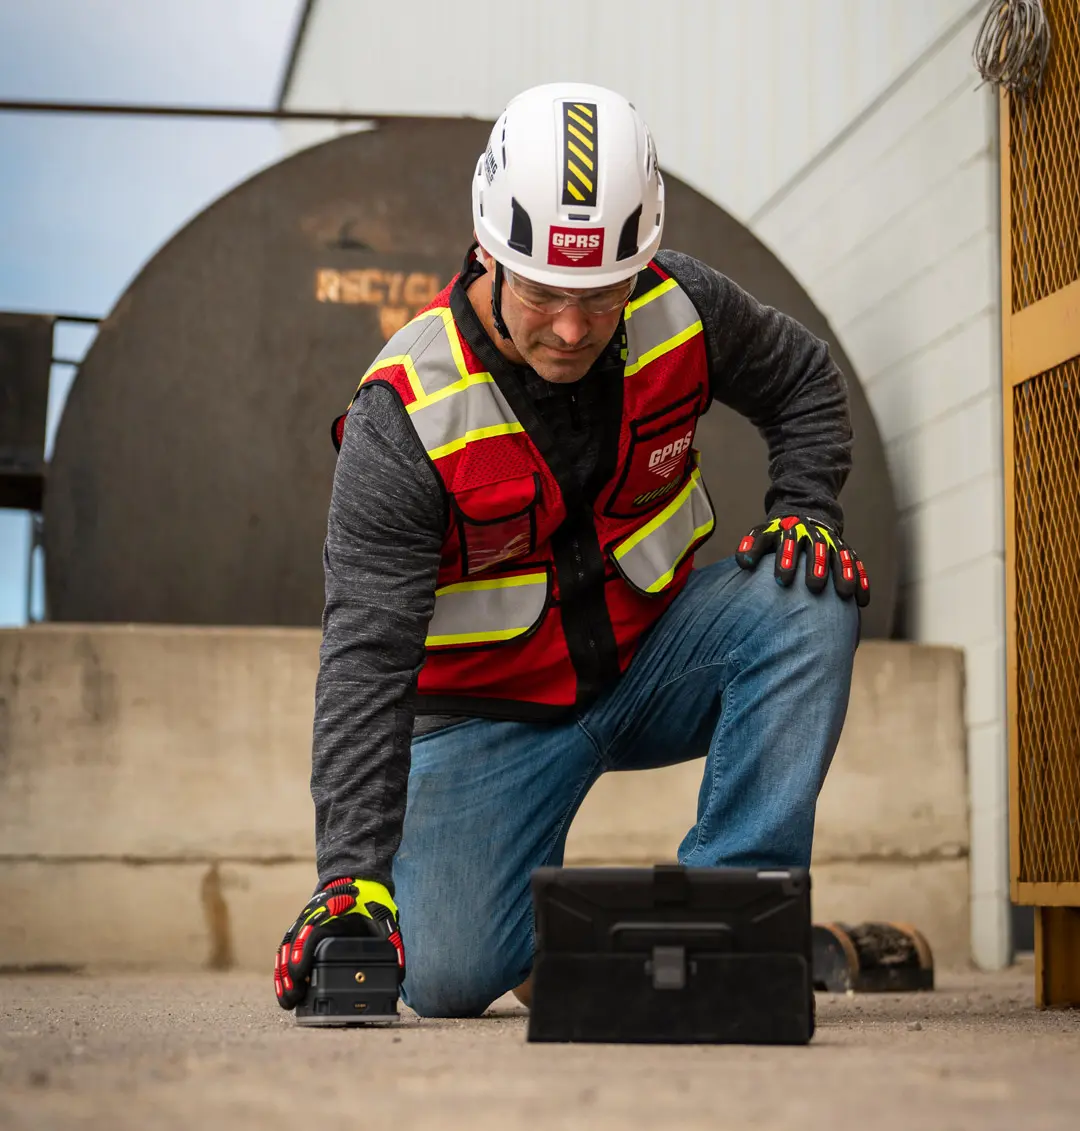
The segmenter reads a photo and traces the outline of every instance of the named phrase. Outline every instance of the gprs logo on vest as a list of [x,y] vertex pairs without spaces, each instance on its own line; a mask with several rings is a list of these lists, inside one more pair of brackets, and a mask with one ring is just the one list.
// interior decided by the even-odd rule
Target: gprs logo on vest
[[683,438],[667,444],[660,448],[655,449],[650,455],[648,463],[649,469],[655,474],[664,478],[669,478],[679,468],[684,454],[690,446],[693,435],[692,429]]
[[604,229],[585,230],[552,226],[550,230],[548,257],[547,264],[565,267],[600,267],[603,261]]

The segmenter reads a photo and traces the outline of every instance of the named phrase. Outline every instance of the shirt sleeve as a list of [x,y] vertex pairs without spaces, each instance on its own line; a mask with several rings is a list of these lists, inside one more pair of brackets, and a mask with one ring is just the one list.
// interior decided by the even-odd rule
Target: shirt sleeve
[[386,386],[375,384],[362,388],[349,414],[336,467],[324,551],[325,599],[322,642],[315,700],[311,787],[315,808],[316,853],[320,884],[348,875],[381,881],[392,891],[391,866],[401,838],[408,782],[416,680],[423,660],[425,636],[432,613],[446,519],[442,485],[421,448],[398,397]]
[[723,274],[687,255],[666,250],[657,255],[657,262],[677,279],[701,315],[709,363],[711,398],[731,407],[753,423],[768,443],[770,486],[764,501],[768,518],[796,512],[826,519],[839,533],[843,529],[843,510],[837,499],[851,469],[852,435],[845,378],[829,353],[828,346],[793,318],[762,304]]

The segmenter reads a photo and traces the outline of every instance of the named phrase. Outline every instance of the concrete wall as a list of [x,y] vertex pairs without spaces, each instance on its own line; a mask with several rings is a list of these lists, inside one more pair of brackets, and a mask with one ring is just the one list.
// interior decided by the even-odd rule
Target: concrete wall
[[[44,626],[0,632],[0,907],[0,966],[60,963],[171,967],[240,966],[267,970],[274,947],[315,884],[308,776],[312,709],[319,635],[311,630],[161,628],[145,626]],[[943,963],[967,957],[967,814],[963,751],[961,656],[953,650],[871,641],[859,651],[848,724],[820,805],[813,876],[815,917],[822,919],[906,918],[923,928]],[[699,763],[655,772],[607,775],[590,795],[571,832],[567,861],[645,864],[670,858],[694,815]]]
[[319,634],[313,630],[160,628],[141,626],[40,626],[0,632],[0,903],[7,911],[0,926],[0,964],[115,962],[165,966],[242,965],[266,969],[276,943],[315,885],[312,808],[307,786]]
[[884,440],[901,510],[904,543],[901,622],[905,635],[918,641],[962,646],[967,658],[967,713],[972,822],[973,948],[979,963],[992,968],[1008,960],[1007,764],[1004,695],[1004,588],[996,93],[978,86],[969,58],[979,19],[975,16],[943,37],[910,73],[751,219],[754,228],[783,258],[836,328],[860,377]]

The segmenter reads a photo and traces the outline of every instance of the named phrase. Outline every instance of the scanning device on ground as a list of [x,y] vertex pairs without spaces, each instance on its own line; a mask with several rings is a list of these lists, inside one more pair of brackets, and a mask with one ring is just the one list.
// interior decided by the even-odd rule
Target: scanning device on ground
[[398,1023],[399,972],[397,952],[390,941],[372,937],[329,937],[321,941],[316,948],[308,996],[294,1009],[298,1025],[318,1027],[393,1025]]

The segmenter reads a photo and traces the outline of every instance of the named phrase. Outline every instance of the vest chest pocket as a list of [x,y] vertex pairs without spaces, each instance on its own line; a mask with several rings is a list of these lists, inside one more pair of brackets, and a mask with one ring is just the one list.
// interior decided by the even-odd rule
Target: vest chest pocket
[[541,482],[539,474],[534,473],[454,493],[451,504],[461,549],[462,573],[466,576],[482,572],[499,563],[531,554],[536,549],[537,533],[537,511],[541,496]]
[[701,388],[690,395],[654,414],[631,424],[629,448],[623,460],[616,484],[604,505],[604,512],[608,517],[629,518],[649,512],[661,503],[672,498],[684,483],[700,406]]
[[693,468],[677,493],[665,507],[626,538],[608,548],[616,568],[629,585],[643,595],[655,595],[662,592],[671,584],[678,569],[688,556],[710,536],[715,526],[714,512],[698,468],[698,457],[695,451]]

